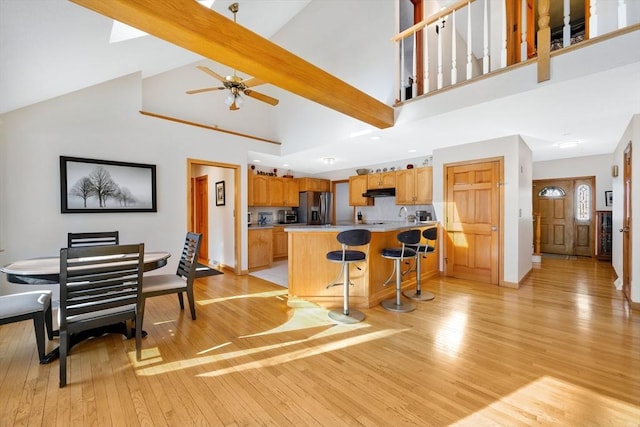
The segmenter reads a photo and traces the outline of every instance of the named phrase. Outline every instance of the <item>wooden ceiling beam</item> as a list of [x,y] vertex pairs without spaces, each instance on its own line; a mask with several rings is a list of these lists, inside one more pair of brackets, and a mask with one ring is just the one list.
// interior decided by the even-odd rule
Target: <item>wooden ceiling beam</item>
[[255,77],[273,85],[379,128],[388,128],[394,125],[394,109],[343,81],[218,13],[199,4],[194,0],[174,0],[170,1],[147,0],[69,0],[101,14],[139,29],[166,41]]

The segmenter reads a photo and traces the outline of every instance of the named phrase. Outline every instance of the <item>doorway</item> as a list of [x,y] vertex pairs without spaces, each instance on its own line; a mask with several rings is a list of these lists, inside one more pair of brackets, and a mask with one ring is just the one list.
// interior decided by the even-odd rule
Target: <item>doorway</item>
[[449,165],[445,165],[444,172],[446,178],[445,189],[445,275],[497,285],[502,282],[502,249],[503,233],[502,229],[503,195],[501,183],[503,179],[503,159],[499,158]]
[[622,250],[623,272],[622,282],[623,284],[623,292],[628,302],[632,304],[631,293],[631,266],[632,254],[631,247],[632,225],[632,145],[630,141],[624,152],[623,180],[623,204],[622,227],[620,230],[622,233]]
[[[237,274],[241,274],[241,240],[240,235],[241,225],[239,212],[241,212],[240,199],[240,166],[231,164],[194,159],[187,159],[187,231],[202,232],[203,236],[200,254],[206,263],[233,270]],[[223,203],[216,197],[212,198],[208,196],[208,181],[213,180],[215,182],[224,181],[224,187]],[[216,201],[215,205],[211,206],[212,200]],[[202,248],[206,244],[206,248]]]
[[539,214],[540,228],[540,252],[550,254],[592,257],[595,253],[594,249],[595,199],[595,177],[572,178],[537,180],[533,181],[533,212]]

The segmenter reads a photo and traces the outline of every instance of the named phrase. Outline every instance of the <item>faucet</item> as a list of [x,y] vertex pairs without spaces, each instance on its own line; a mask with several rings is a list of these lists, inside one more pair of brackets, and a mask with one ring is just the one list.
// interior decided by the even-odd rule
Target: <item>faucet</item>
[[398,216],[401,217],[402,217],[403,210],[404,212],[405,221],[407,221],[407,208],[404,206],[403,205],[400,209]]

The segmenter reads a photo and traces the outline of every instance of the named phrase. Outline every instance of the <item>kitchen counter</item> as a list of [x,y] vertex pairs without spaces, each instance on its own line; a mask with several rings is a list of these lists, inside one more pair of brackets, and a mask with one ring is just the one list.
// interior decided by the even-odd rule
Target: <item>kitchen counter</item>
[[432,221],[419,223],[400,221],[374,221],[357,224],[352,222],[342,222],[335,225],[330,224],[320,225],[294,224],[285,225],[285,231],[298,232],[312,232],[343,231],[351,229],[367,229],[373,233],[378,232],[399,231],[405,229],[430,227],[438,225],[438,221]]
[[[383,285],[393,272],[393,261],[380,256],[383,248],[400,246],[395,235],[400,231],[412,228],[424,229],[435,226],[440,227],[439,222],[419,223],[407,223],[403,221],[379,221],[383,223],[360,224],[348,223],[333,225],[309,225],[289,227],[284,228],[288,233],[288,262],[289,301],[293,303],[298,299],[315,302],[327,307],[338,307],[343,305],[343,286],[335,286],[327,289],[327,285],[336,282],[341,269],[341,264],[327,261],[326,253],[333,250],[340,250],[341,246],[336,238],[338,233],[349,229],[362,228],[370,230],[372,234],[367,261],[350,265],[350,277],[354,286],[350,288],[350,305],[355,308],[371,308],[383,300],[395,297],[395,280],[391,279],[387,285]],[[436,246],[436,251],[421,259],[421,267],[423,288],[427,287],[426,280],[439,274],[439,250]],[[415,287],[415,272],[403,276],[402,289]]]

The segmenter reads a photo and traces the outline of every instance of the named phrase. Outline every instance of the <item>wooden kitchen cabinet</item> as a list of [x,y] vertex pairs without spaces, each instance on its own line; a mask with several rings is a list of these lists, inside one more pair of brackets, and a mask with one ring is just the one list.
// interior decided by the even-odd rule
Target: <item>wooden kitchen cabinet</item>
[[284,227],[274,226],[273,229],[273,259],[282,258],[286,258],[288,255],[288,238],[287,234],[284,230]]
[[368,179],[368,189],[392,188],[396,187],[396,171],[391,171],[389,172],[385,172],[366,175]]
[[299,182],[292,178],[283,178],[284,184],[284,197],[282,206],[291,207],[299,207]]
[[329,180],[323,179],[303,177],[297,179],[299,183],[299,192],[310,191],[314,191],[327,192],[331,191],[331,186]]
[[433,196],[433,167],[418,168],[402,170],[396,172],[396,205],[418,205],[431,204]]
[[296,207],[299,207],[299,195],[298,190],[299,186],[297,181],[291,178],[277,177],[249,173],[248,184],[248,206]]
[[273,228],[250,227],[248,231],[248,266],[249,270],[267,267],[271,266],[273,258]]
[[366,192],[368,188],[368,175],[358,175],[349,177],[349,206],[369,206],[374,204],[374,199],[369,197],[363,197],[362,194]]
[[269,199],[270,182],[269,177],[265,175],[258,175],[250,172],[248,180],[248,206],[268,206],[270,198]]

